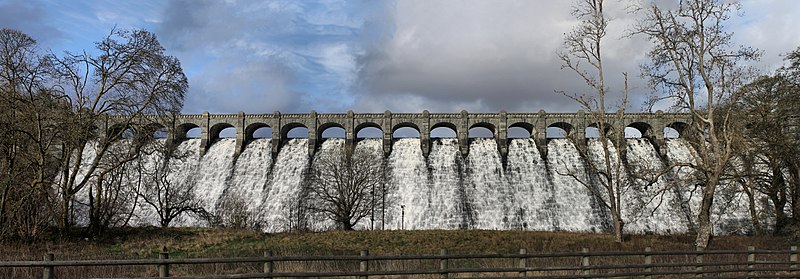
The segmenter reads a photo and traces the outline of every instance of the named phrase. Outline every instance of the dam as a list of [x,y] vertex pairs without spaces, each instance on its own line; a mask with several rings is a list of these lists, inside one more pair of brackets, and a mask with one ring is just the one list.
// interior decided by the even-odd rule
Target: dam
[[[279,232],[299,229],[326,230],[334,228],[335,223],[320,216],[303,210],[303,192],[316,157],[326,154],[343,154],[358,149],[379,154],[385,169],[382,196],[372,195],[371,200],[382,199],[369,215],[358,222],[357,229],[467,229],[601,232],[611,229],[610,215],[592,191],[602,191],[594,176],[588,171],[587,164],[601,162],[602,144],[585,132],[594,125],[589,115],[581,111],[574,113],[468,113],[436,114],[432,113],[396,114],[387,111],[382,114],[319,114],[313,112],[306,114],[283,114],[175,115],[168,123],[155,123],[168,134],[158,141],[174,144],[184,155],[181,160],[170,160],[168,179],[176,183],[190,184],[206,212],[223,214],[234,201],[246,225],[268,232]],[[693,230],[701,195],[690,169],[674,169],[654,183],[644,181],[635,174],[662,168],[671,162],[691,162],[693,149],[679,135],[691,120],[687,114],[657,113],[625,113],[623,126],[635,128],[642,137],[624,139],[625,145],[608,147],[625,149],[625,158],[614,158],[623,164],[628,183],[623,192],[623,217],[627,233],[683,233]],[[746,233],[752,229],[748,213],[748,199],[735,185],[720,185],[713,213],[716,234]],[[133,205],[132,225],[158,225],[158,219],[151,208],[140,202]],[[179,226],[210,226],[209,220],[186,214],[173,223]],[[493,132],[490,138],[470,138],[467,132],[474,127],[483,127]],[[432,138],[430,131],[439,127],[446,127],[455,131],[456,137]],[[322,138],[321,133],[332,126],[346,130],[343,138]],[[406,138],[394,137],[394,131],[406,127],[415,128],[420,137]],[[380,129],[381,138],[358,138],[358,131],[370,127]],[[289,129],[306,126],[309,135],[304,138],[288,138]],[[530,132],[530,137],[508,138],[508,129],[518,127]],[[564,129],[564,137],[548,138],[545,132],[549,126]],[[158,153],[151,153],[138,160],[147,165],[163,160]],[[262,127],[272,128],[271,137],[256,138],[253,132]],[[235,137],[220,139],[220,131],[232,127],[236,129]],[[200,127],[200,138],[187,138],[187,130]],[[103,128],[111,130],[120,128],[111,116]],[[665,127],[678,131],[675,137],[665,137]],[[580,148],[587,150],[588,157],[581,157]]]

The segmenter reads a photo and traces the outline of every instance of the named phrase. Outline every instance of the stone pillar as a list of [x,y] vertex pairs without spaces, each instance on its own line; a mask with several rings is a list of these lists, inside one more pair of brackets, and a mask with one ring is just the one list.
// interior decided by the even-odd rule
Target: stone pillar
[[458,140],[459,148],[463,157],[467,156],[469,152],[469,139],[468,135],[469,129],[469,125],[468,112],[465,110],[461,110],[461,121],[458,128]]
[[655,113],[655,119],[650,124],[654,131],[652,131],[652,138],[653,144],[657,152],[662,156],[666,156],[666,151],[667,151],[665,138],[664,135],[664,131],[667,125],[663,115],[663,111],[657,110]]
[[308,148],[309,156],[313,157],[314,154],[317,147],[318,139],[317,130],[318,122],[317,118],[317,114],[315,110],[311,110],[309,114],[309,118],[305,121],[308,129],[308,137],[307,135],[308,143]]
[[392,114],[389,110],[385,110],[383,117],[383,122],[381,128],[383,135],[383,148],[384,154],[387,158],[390,155],[392,146]]
[[506,158],[508,153],[508,135],[507,112],[504,110],[502,110],[499,115],[498,127],[496,127],[497,131],[495,131],[495,138],[497,142],[498,149],[504,162]]
[[167,145],[171,145],[175,144],[178,139],[177,138],[176,134],[177,130],[176,123],[176,115],[173,111],[173,113],[171,113],[170,122],[168,123],[163,123],[166,125],[164,125],[167,129],[166,142],[165,142]]
[[420,146],[424,157],[427,158],[429,154],[430,150],[430,131],[429,127],[430,119],[430,115],[428,110],[424,110],[422,113],[422,121],[419,122],[423,125],[419,125],[420,133]]
[[205,154],[209,143],[210,131],[209,133],[210,125],[210,116],[207,111],[202,113],[202,117],[200,123],[201,134],[200,139],[200,152],[201,156]]
[[274,114],[275,121],[272,123],[276,124],[272,128],[271,149],[273,164],[278,155],[281,145],[282,140],[282,136],[281,132],[282,126],[281,115],[279,111],[275,111]]
[[547,116],[545,110],[539,110],[537,119],[535,123],[535,129],[533,137],[542,159],[545,159],[547,155],[547,141],[546,134],[547,124],[546,126],[547,120]]
[[576,146],[579,150],[586,151],[587,146],[586,142],[585,133],[586,124],[585,117],[586,116],[584,110],[579,110],[576,116],[571,123],[573,127],[572,126],[572,131],[568,131],[570,134],[566,136],[572,138]]
[[347,111],[347,119],[343,124],[345,131],[345,146],[346,154],[349,158],[351,156],[355,148],[356,143],[354,131],[354,114],[352,110]]
[[236,146],[235,151],[235,156],[238,156],[244,149],[247,143],[246,133],[245,128],[246,127],[245,122],[245,116],[244,112],[240,111],[237,115],[236,123],[233,124],[236,130],[236,137],[235,141]]

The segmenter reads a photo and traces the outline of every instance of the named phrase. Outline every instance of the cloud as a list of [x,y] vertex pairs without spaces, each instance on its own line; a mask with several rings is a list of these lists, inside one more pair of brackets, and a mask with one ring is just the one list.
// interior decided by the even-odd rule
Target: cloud
[[[387,16],[394,24],[381,26],[394,34],[376,43],[368,44],[364,54],[359,57],[359,79],[354,90],[360,107],[378,111],[387,108],[403,111],[418,111],[424,109],[435,111],[459,111],[463,109],[478,111],[537,111],[542,108],[551,111],[573,111],[578,109],[574,102],[553,91],[560,90],[577,93],[585,92],[586,88],[575,74],[561,68],[556,52],[561,48],[563,35],[577,22],[570,14],[571,8],[561,2],[523,1],[437,1],[412,0],[397,2],[395,7]],[[607,80],[612,87],[621,88],[621,71],[635,72],[638,68],[631,54],[642,53],[647,45],[641,40],[619,40],[630,20],[622,18],[612,22],[611,33],[606,39],[606,61],[609,66]],[[626,16],[621,6],[614,7],[615,16]]]
[[167,48],[174,52],[184,62],[191,84],[184,112],[194,112],[208,110],[224,111],[235,107],[250,113],[269,112],[280,110],[286,112],[306,112],[312,109],[323,111],[342,111],[354,101],[348,91],[356,76],[355,55],[360,49],[356,39],[363,23],[361,19],[376,4],[345,1],[303,2],[295,1],[173,1],[166,9],[158,33]]
[[47,19],[48,15],[46,10],[42,8],[42,3],[35,1],[0,1],[0,28],[9,28],[16,29],[27,34],[37,40],[41,44],[47,45],[53,43],[58,40],[63,38],[64,34],[56,28],[51,25]]

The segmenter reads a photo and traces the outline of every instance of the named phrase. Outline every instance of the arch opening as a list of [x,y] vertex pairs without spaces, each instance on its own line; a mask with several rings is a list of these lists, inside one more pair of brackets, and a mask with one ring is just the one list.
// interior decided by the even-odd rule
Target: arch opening
[[235,138],[236,136],[236,128],[232,127],[229,127],[222,129],[219,134],[219,138],[221,139],[226,138]]
[[474,127],[469,129],[468,134],[468,138],[492,138],[495,136],[494,135],[493,131],[488,128],[484,127]]
[[165,139],[168,137],[169,133],[168,129],[165,127],[159,127],[161,128],[156,128],[152,133],[152,137],[155,139]]
[[256,138],[272,138],[272,127],[264,123],[254,123],[245,127],[245,136],[246,142]]
[[363,138],[383,138],[383,131],[381,126],[375,123],[369,122],[365,122],[367,123],[362,123],[356,126],[354,131],[356,139]]
[[477,123],[471,126],[468,131],[468,138],[493,138],[496,130],[494,125],[487,123],[481,122],[483,123]]
[[624,136],[626,139],[635,138],[641,138],[643,137],[643,133],[638,129],[629,126],[624,128]]
[[531,123],[520,122],[512,124],[508,128],[508,139],[517,138],[532,138],[534,134],[534,127]]
[[268,126],[263,126],[265,127],[260,127],[256,129],[252,132],[252,138],[255,139],[268,138],[272,138],[272,134],[273,130],[272,128]]
[[201,136],[202,132],[200,127],[191,127],[187,129],[185,133],[185,138],[188,139],[199,139]]
[[457,138],[457,135],[456,130],[449,127],[444,126],[440,126],[432,129],[430,134],[432,139],[433,138]]
[[341,139],[345,138],[346,132],[344,128],[337,126],[332,126],[324,129],[320,134],[320,138],[337,138]]
[[414,128],[415,127],[400,127],[396,129],[395,129],[393,133],[393,138],[419,138],[420,134],[419,130]]
[[298,138],[308,138],[308,128],[304,126],[300,127],[297,127],[289,129],[286,134],[285,138],[291,139]]
[[526,129],[525,129],[521,127],[510,127],[508,130],[508,138],[511,139],[517,139],[530,138],[532,137],[532,133]]
[[209,142],[214,142],[217,140],[225,138],[236,138],[236,128],[232,125],[228,123],[220,123],[215,125],[211,126],[209,133],[210,133]]
[[681,122],[675,122],[666,126],[664,130],[664,137],[667,138],[677,138],[681,137],[687,128],[688,124]]
[[585,138],[591,139],[595,139],[600,137],[600,135],[599,128],[590,126],[590,127],[585,128]]
[[551,125],[547,127],[546,132],[546,139],[554,139],[565,138],[572,134],[571,133],[573,128],[570,124],[563,122],[558,122]]
[[663,133],[664,131],[664,138],[667,139],[673,139],[678,138],[680,137],[680,133],[675,129],[671,127],[665,127]]
[[366,127],[359,129],[357,135],[356,133],[356,137],[360,139],[367,138],[382,138],[383,136],[383,131],[377,127],[373,127],[369,126],[371,127]]

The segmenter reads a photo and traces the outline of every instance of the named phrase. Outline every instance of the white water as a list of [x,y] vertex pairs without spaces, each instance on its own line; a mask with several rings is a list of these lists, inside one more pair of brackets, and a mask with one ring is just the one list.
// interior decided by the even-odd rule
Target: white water
[[[432,139],[430,155],[424,158],[418,138],[404,138],[395,140],[391,153],[379,163],[386,165],[385,200],[372,213],[357,224],[357,229],[513,229],[559,231],[605,231],[610,229],[610,213],[589,190],[596,189],[607,201],[605,190],[595,176],[589,176],[587,162],[603,167],[602,146],[597,140],[589,140],[589,162],[582,159],[574,145],[566,139],[551,139],[547,145],[548,157],[543,159],[532,139],[514,139],[509,142],[509,152],[504,163],[493,139],[472,139],[466,159],[461,156],[457,140],[452,138]],[[239,156],[234,157],[235,139],[221,139],[210,146],[205,156],[199,156],[199,139],[190,139],[179,144],[177,152],[187,154],[180,160],[171,160],[168,180],[174,183],[193,187],[204,209],[217,219],[207,220],[197,215],[187,214],[175,220],[171,225],[188,226],[206,226],[213,222],[225,225],[235,225],[234,219],[267,232],[277,232],[303,228],[322,230],[334,228],[335,224],[325,216],[304,211],[304,190],[312,162],[305,139],[291,139],[282,145],[277,158],[272,158],[270,139],[257,139],[249,143]],[[660,157],[647,139],[628,139],[622,179],[628,182],[622,189],[624,229],[631,233],[664,233],[685,232],[693,226],[701,191],[694,187],[692,171],[685,169],[677,169],[652,183],[640,175],[676,162],[692,162],[691,149],[684,140],[667,140],[667,160]],[[730,186],[722,185],[714,209],[715,233],[745,232],[749,223],[746,197]],[[138,201],[130,225],[158,225],[158,217],[150,206]],[[344,139],[327,139],[319,147],[316,155],[332,152],[343,153]],[[356,149],[382,154],[382,139],[366,139],[358,142]],[[154,154],[139,159],[144,165],[156,165],[163,159]],[[84,190],[78,200],[86,201],[87,194]],[[94,156],[92,150],[87,150],[86,157]],[[614,154],[612,161],[619,162]]]

